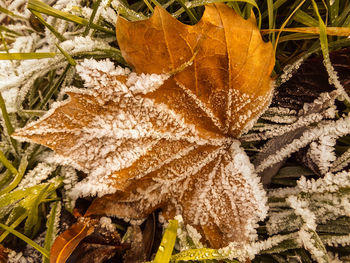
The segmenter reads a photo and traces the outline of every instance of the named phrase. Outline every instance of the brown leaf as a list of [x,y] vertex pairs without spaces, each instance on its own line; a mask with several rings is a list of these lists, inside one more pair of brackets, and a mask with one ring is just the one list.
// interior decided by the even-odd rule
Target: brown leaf
[[94,226],[89,221],[79,221],[71,226],[71,227],[58,236],[53,244],[51,248],[50,255],[50,263],[65,263],[75,249],[84,238],[89,235],[94,231]]
[[272,86],[270,77],[274,64],[274,56],[271,43],[264,43],[258,30],[253,14],[249,20],[245,20],[224,4],[216,4],[214,5],[207,5],[202,18],[199,23],[193,26],[183,24],[171,16],[163,9],[157,7],[151,19],[134,22],[129,22],[122,18],[118,19],[116,30],[118,42],[125,60],[134,68],[137,73],[155,73],[159,74],[171,72],[190,60],[195,55],[193,63],[170,79],[162,87],[147,95],[159,103],[166,103],[169,107],[182,115],[188,122],[192,123],[205,130],[209,130],[236,137],[249,127],[256,118],[270,102]]
[[[85,216],[106,214],[129,219],[145,218],[157,208],[162,208],[164,217],[169,219],[178,214],[182,215],[185,223],[196,227],[211,247],[222,247],[233,241],[244,243],[255,237],[256,222],[266,217],[265,196],[258,179],[248,158],[235,138],[252,125],[255,120],[269,103],[272,91],[272,82],[270,75],[274,62],[273,50],[270,43],[264,43],[253,19],[245,20],[224,4],[208,5],[201,21],[195,27],[181,24],[164,10],[156,8],[154,15],[148,20],[131,23],[120,18],[117,27],[117,36],[123,55],[139,74],[117,67],[107,61],[85,61],[76,68],[85,82],[86,89],[68,88],[69,100],[55,106],[41,119],[16,132],[15,136],[20,139],[39,143],[54,149],[61,163],[70,164],[88,174],[87,178],[75,186],[74,192],[78,195],[98,194],[101,198],[95,200]],[[193,63],[179,72],[178,68],[193,58]]]
[[70,228],[57,237],[51,249],[51,253],[50,262],[60,263],[67,262],[81,262],[79,263],[88,262],[102,262],[114,256],[117,251],[126,249],[129,245],[120,245],[121,240],[119,235],[116,231],[105,226],[100,221],[86,217],[79,218],[77,223],[73,224]]

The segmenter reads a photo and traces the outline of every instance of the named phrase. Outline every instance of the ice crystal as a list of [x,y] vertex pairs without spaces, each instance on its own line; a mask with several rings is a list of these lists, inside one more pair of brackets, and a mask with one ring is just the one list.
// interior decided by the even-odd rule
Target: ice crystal
[[50,165],[46,163],[39,163],[34,169],[26,173],[26,174],[22,180],[18,187],[22,189],[28,188],[36,185],[47,179],[50,174],[56,169],[56,165]]

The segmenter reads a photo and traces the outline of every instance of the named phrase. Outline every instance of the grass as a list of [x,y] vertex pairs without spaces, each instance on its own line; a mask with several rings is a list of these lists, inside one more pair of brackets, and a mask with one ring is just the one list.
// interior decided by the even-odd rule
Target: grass
[[[0,25],[1,40],[0,47],[0,60],[9,60],[14,69],[24,60],[39,59],[47,62],[43,68],[30,70],[21,74],[22,84],[10,83],[0,93],[1,122],[0,179],[0,226],[4,229],[0,235],[1,244],[20,250],[25,248],[24,242],[12,245],[20,239],[32,246],[44,255],[43,261],[48,262],[47,257],[57,231],[55,221],[59,216],[61,199],[67,208],[70,201],[66,201],[65,175],[60,167],[53,168],[44,179],[27,188],[20,185],[28,173],[41,163],[41,154],[47,150],[43,147],[18,142],[10,136],[17,127],[22,127],[48,109],[50,103],[61,99],[60,87],[73,84],[78,87],[84,87],[80,80],[72,71],[77,62],[85,57],[98,59],[109,58],[119,65],[126,66],[115,39],[115,26],[112,20],[102,16],[97,12],[103,1],[83,1],[85,7],[89,7],[91,11],[89,16],[85,13],[82,6],[72,6],[69,11],[63,11],[52,7],[38,0],[29,0],[27,7],[32,16],[21,14],[22,9],[15,11],[0,5],[0,12],[6,15],[6,22]],[[194,24],[199,21],[205,5],[209,3],[225,2],[244,17],[249,17],[253,11],[264,38],[272,42],[275,49],[276,62],[274,73],[277,78],[281,76],[285,67],[314,55],[321,55],[328,61],[330,51],[350,46],[350,1],[346,0],[323,1],[307,0],[300,1],[282,0],[256,1],[252,0],[238,1],[202,0],[187,1],[183,0],[150,0],[118,1],[111,0],[107,5],[122,16],[132,21],[145,19],[151,15],[155,6],[163,6],[183,23]],[[175,221],[171,221],[163,236],[162,243],[153,262],[184,261],[204,261],[221,260],[227,257],[215,249],[193,248],[187,251],[173,253],[177,226]],[[302,258],[304,262],[311,262],[310,252],[296,244],[296,237],[292,236],[266,251],[261,251],[255,262],[285,262],[293,256]],[[324,244],[328,238],[349,234],[350,219],[346,217],[322,224],[322,231],[310,233],[321,250],[326,250]],[[66,51],[61,44],[72,36],[88,36],[106,43],[104,47],[97,45],[90,50]],[[34,34],[45,41],[51,41],[49,52],[40,51],[40,47],[32,46],[23,51],[14,52],[9,51],[18,38]],[[273,180],[277,186],[295,185],[301,175],[311,176],[295,164],[295,169],[283,167]],[[7,89],[17,86],[21,88],[16,100],[16,111],[9,111],[1,94]],[[350,142],[339,140],[335,147],[343,152],[350,148]],[[282,198],[271,198],[269,203],[277,209],[283,209],[277,205],[287,201]],[[350,247],[345,247],[341,250],[330,248],[345,258],[350,256]],[[41,247],[33,241],[45,230],[46,235]],[[268,237],[266,227],[263,223],[259,229],[261,237]],[[22,25],[21,30],[13,30],[14,23]],[[13,80],[20,75],[15,69],[12,76]],[[345,101],[345,113],[349,108],[349,101]],[[289,229],[282,229],[281,234],[290,233]],[[40,24],[46,28],[46,32],[40,29]],[[53,33],[48,40],[49,32]],[[348,96],[344,90],[344,97]]]

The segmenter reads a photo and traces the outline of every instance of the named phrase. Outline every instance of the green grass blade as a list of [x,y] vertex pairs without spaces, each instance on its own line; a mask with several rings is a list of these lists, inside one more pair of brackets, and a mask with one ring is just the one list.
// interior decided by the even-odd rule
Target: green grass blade
[[37,12],[33,10],[31,10],[32,14],[36,16],[41,23],[51,31],[53,35],[55,35],[58,40],[61,41],[61,42],[66,40],[66,38],[62,35],[52,26],[45,21],[41,14],[42,13]]
[[319,26],[320,38],[321,48],[324,58],[328,58],[329,56],[328,46],[327,31],[326,26],[319,12],[316,2],[313,0],[312,1],[312,5],[313,3],[314,10],[318,18]]
[[25,242],[29,245],[31,246],[41,253],[46,257],[49,258],[49,251],[45,249],[39,245],[29,238],[12,228],[5,225],[1,223],[0,222],[0,227],[11,233],[19,238]]
[[[195,261],[214,260],[222,260],[228,257],[218,252],[219,251],[215,249],[205,248],[200,248],[198,249],[190,249],[171,256],[171,261],[177,262],[180,261]],[[240,263],[239,261],[233,260],[234,261],[229,261],[235,263]]]
[[13,12],[1,6],[0,7],[0,12],[5,14],[11,17],[23,20],[28,20],[25,17],[17,15]]
[[29,53],[11,53],[3,54],[5,53],[0,53],[0,60],[19,60],[38,59],[51,58],[55,57],[56,53],[49,52],[49,53],[44,52],[40,52],[34,53],[35,52],[31,52]]
[[330,15],[330,21],[332,26],[339,14],[339,0],[335,0],[333,1],[329,1],[333,3],[329,5]]
[[[292,12],[285,20],[282,24],[280,28],[280,30],[284,29],[288,23],[289,21],[297,11],[305,2],[307,0],[302,0],[295,8]],[[280,35],[282,31],[278,33],[277,36],[274,48],[275,48],[275,54],[277,49],[277,48]]]
[[[276,0],[274,4],[273,2],[273,11],[275,11],[276,10],[286,2],[289,0],[277,0],[277,2]],[[267,10],[263,12],[262,15],[262,19],[266,18],[268,15],[269,10]]]
[[238,3],[239,2],[231,2],[227,3],[227,5],[234,9],[236,13],[243,17],[244,16],[242,12]]
[[19,189],[8,193],[1,196],[0,199],[0,207],[5,207],[14,203],[24,198],[32,195],[40,191],[46,186],[41,184],[42,185],[38,185],[22,190],[24,189]]
[[20,183],[21,179],[22,179],[27,167],[28,163],[27,158],[23,157],[21,160],[19,168],[17,173],[15,177],[11,183],[4,189],[0,191],[0,195],[2,195],[8,193],[14,189]]
[[93,10],[88,23],[83,34],[83,36],[87,36],[89,33],[91,26],[93,23],[93,21],[95,17],[97,10],[101,2],[101,0],[98,0],[94,2],[93,6]]
[[177,232],[178,225],[178,221],[176,220],[170,220],[169,223],[168,227],[167,227],[163,236],[162,240],[155,257],[153,261],[153,263],[168,263],[170,260],[173,249],[175,244]]
[[[268,13],[269,29],[274,29],[274,15],[273,0],[267,0]],[[273,47],[275,44],[275,34],[273,33],[270,34],[270,40],[272,41]]]
[[24,232],[26,235],[30,235],[31,233],[31,231],[37,224],[39,220],[39,216],[38,213],[39,213],[38,209],[41,202],[49,193],[51,191],[48,191],[51,185],[52,184],[47,184],[40,192],[34,200],[32,204],[30,209],[28,211],[28,217],[25,224],[24,228]]
[[[2,96],[2,94],[0,91],[0,107],[3,119],[5,123],[5,125],[7,132],[8,135],[11,136],[11,135],[14,131],[14,129],[11,122],[7,111],[5,102]],[[10,137],[10,141],[15,151],[16,153],[17,151],[17,144],[16,140],[11,137]],[[3,55],[7,55],[9,54],[5,54]],[[1,57],[1,53],[0,55]]]
[[19,173],[18,172],[17,170],[12,164],[6,157],[4,153],[0,150],[0,160],[3,165],[13,174],[15,175]]
[[[24,213],[16,219],[11,225],[10,227],[13,229],[14,229],[27,217],[27,213]],[[0,237],[0,243],[7,237],[10,232],[8,231],[6,231],[2,233]]]
[[77,65],[76,61],[71,57],[71,55],[64,50],[57,44],[56,45],[56,46],[59,50],[66,58],[68,61],[70,65],[75,66]]
[[22,34],[19,33],[8,28],[3,25],[0,25],[0,31],[7,32],[17,36],[21,36]]
[[190,19],[192,24],[194,24],[198,23],[199,20],[198,19],[192,11],[188,8],[187,7],[185,3],[184,4],[184,0],[177,0],[178,3],[182,6]]
[[[6,171],[0,174],[0,189],[4,187],[9,182],[12,177],[12,173],[7,169]],[[0,219],[1,217],[3,215],[0,215]],[[1,206],[0,208],[1,210]]]
[[14,131],[14,129],[9,118],[8,112],[7,111],[5,102],[2,96],[2,94],[0,91],[0,105],[2,116],[4,120],[7,131],[10,136]]
[[293,18],[294,18],[294,20],[300,23],[310,27],[314,27],[318,26],[318,21],[311,16],[305,12],[299,9],[295,14]]
[[[52,206],[46,225],[47,228],[46,231],[45,239],[44,244],[44,248],[49,251],[55,239],[57,230],[56,219],[60,212],[60,207],[61,203],[59,202],[54,202]],[[43,263],[49,263],[49,259],[45,258],[43,258]]]
[[338,17],[337,16],[333,24],[331,25],[336,26],[343,26],[343,24],[347,17],[349,17],[350,11],[350,4],[346,5],[344,9],[342,11]]
[[[88,20],[75,15],[70,14],[70,13],[58,10],[38,0],[29,0],[28,3],[28,9],[31,11],[36,11],[40,13],[55,17],[61,19],[81,25],[86,26],[90,23],[89,22]],[[115,32],[113,31],[93,23],[90,24],[91,28],[101,31],[114,36]]]
[[148,0],[143,0],[143,1],[146,5],[149,10],[153,13],[154,12],[154,8],[152,6],[149,2]]
[[118,11],[119,15],[123,16],[124,17],[130,21],[135,21],[144,20],[148,18],[148,17],[142,14],[143,13],[136,12],[133,10],[127,7],[120,2],[118,6]]

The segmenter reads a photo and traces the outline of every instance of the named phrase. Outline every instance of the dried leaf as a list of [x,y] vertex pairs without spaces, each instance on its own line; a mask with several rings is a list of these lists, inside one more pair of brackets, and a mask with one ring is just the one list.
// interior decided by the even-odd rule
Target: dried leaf
[[118,233],[113,229],[111,224],[107,224],[100,220],[82,217],[67,230],[60,235],[58,237],[51,248],[51,253],[50,262],[60,263],[67,262],[94,262],[98,263],[111,258],[119,250],[125,249],[128,246],[119,244],[121,240]]
[[50,262],[61,263],[65,263],[75,249],[84,238],[89,235],[94,231],[94,225],[89,222],[90,220],[84,221],[80,221],[74,224],[67,230],[57,237],[51,248],[50,255]]
[[269,103],[272,89],[270,75],[274,65],[274,56],[271,44],[263,42],[253,14],[249,20],[245,20],[224,4],[207,5],[201,21],[194,26],[185,25],[172,17],[163,9],[157,7],[151,19],[134,22],[129,22],[124,19],[118,19],[116,31],[119,44],[124,58],[134,68],[137,73],[150,73],[162,74],[174,71],[195,56],[192,64],[171,78],[160,88],[148,94],[148,97],[152,98],[159,103],[165,103],[176,112],[181,114],[187,122],[192,123],[202,129],[230,135],[235,137],[239,135],[246,129],[251,127],[252,123]]
[[157,7],[151,19],[131,23],[119,18],[117,28],[118,41],[125,59],[133,66],[138,75],[120,67],[115,68],[111,62],[85,61],[76,68],[85,82],[86,89],[69,88],[65,92],[71,97],[68,101],[58,104],[39,120],[16,132],[16,138],[39,143],[52,148],[58,155],[58,162],[70,164],[88,174],[87,178],[77,184],[74,192],[78,195],[97,194],[102,197],[95,200],[87,212],[86,216],[107,214],[128,219],[142,219],[158,208],[162,208],[165,218],[170,219],[181,213],[185,223],[196,227],[211,247],[222,247],[232,241],[247,242],[256,236],[255,231],[256,222],[266,216],[265,195],[247,156],[235,138],[249,128],[270,102],[272,87],[271,73],[274,63],[273,49],[270,43],[264,43],[253,18],[245,20],[224,4],[207,5],[202,20],[195,26],[183,25],[165,11]]

